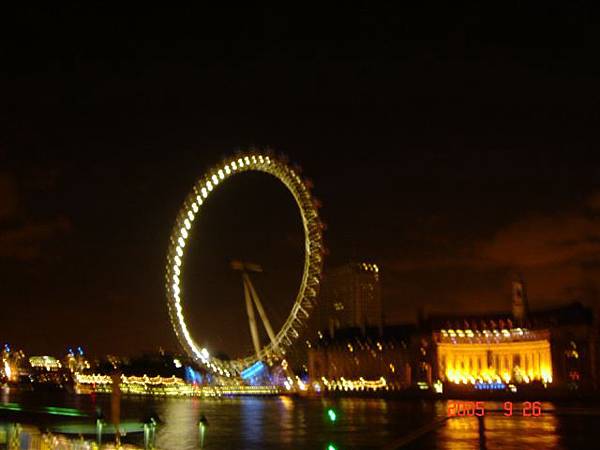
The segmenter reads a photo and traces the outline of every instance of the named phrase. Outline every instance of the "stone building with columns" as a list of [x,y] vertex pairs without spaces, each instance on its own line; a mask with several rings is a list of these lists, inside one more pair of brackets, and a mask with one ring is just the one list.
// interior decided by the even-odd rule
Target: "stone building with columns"
[[540,383],[554,387],[567,387],[573,389],[598,389],[599,373],[598,318],[593,309],[577,301],[556,307],[542,310],[530,310],[524,282],[518,278],[512,285],[512,311],[503,313],[472,315],[431,315],[421,319],[419,327],[425,335],[430,336],[433,349],[431,360],[433,378],[447,383],[471,385],[478,387],[488,384],[497,385]]
[[434,340],[437,352],[437,376],[441,381],[466,384],[487,383],[521,384],[537,381],[547,384],[552,382],[552,362],[549,330],[533,330],[518,328],[513,328],[474,330],[469,328],[465,330],[459,329],[443,329],[434,333]]

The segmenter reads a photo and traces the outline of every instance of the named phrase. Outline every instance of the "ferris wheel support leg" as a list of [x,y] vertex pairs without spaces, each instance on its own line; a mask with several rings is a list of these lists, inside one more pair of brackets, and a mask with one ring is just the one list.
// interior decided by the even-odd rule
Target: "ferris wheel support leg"
[[253,343],[256,355],[258,356],[260,352],[260,343],[259,338],[254,311],[252,304],[251,293],[248,284],[244,278],[244,290],[246,307],[249,320],[249,325]]
[[243,275],[244,279],[244,283],[248,285],[251,295],[253,299],[258,312],[271,342],[273,344],[273,348],[277,351],[279,350],[277,346],[275,334],[269,320],[257,294],[252,284],[248,275],[245,272]]

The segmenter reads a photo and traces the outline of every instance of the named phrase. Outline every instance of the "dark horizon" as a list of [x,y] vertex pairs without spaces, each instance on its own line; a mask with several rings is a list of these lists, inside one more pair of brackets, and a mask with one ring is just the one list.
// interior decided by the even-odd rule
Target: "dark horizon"
[[[450,9],[436,13],[415,7],[399,11],[322,11],[307,30],[307,17],[266,9],[244,18],[205,11],[148,9],[113,12],[60,6],[50,12],[27,8],[14,13],[15,25],[27,25],[1,48],[0,171],[0,340],[34,353],[62,353],[69,346],[83,345],[92,354],[129,354],[159,348],[180,351],[168,318],[164,286],[164,267],[170,229],[187,192],[208,167],[240,148],[267,147],[288,155],[314,183],[314,193],[322,202],[328,268],[353,259],[375,262],[381,267],[386,322],[413,322],[417,310],[478,312],[510,309],[510,278],[519,271],[527,282],[532,310],[580,299],[597,307],[600,275],[600,157],[598,153],[599,94],[598,35],[585,5],[563,5],[564,9],[518,7],[516,12]],[[214,318],[221,318],[228,340],[234,349],[249,348],[250,339],[243,315],[241,282],[228,270],[227,261],[241,256],[259,260],[267,272],[258,286],[279,321],[297,277],[299,238],[292,200],[272,180],[240,179],[225,186],[201,225],[206,232],[195,248],[196,269],[189,273],[189,289],[212,302],[189,304],[198,326],[210,331],[194,337],[220,345]],[[157,29],[167,33],[155,39]]]

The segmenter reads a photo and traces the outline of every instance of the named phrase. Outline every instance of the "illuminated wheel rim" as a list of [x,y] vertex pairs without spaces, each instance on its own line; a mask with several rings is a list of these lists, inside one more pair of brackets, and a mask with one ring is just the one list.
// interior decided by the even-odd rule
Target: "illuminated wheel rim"
[[[170,239],[166,271],[166,287],[169,311],[172,325],[180,343],[190,357],[214,373],[229,376],[239,375],[241,371],[260,360],[269,360],[282,357],[299,335],[299,330],[303,328],[316,301],[320,283],[324,251],[322,232],[323,227],[318,215],[318,211],[308,185],[300,176],[297,170],[288,165],[284,160],[266,152],[253,151],[228,158],[213,168],[197,182],[185,201],[177,217]],[[299,290],[289,315],[273,341],[262,347],[259,353],[243,358],[225,361],[211,356],[207,350],[198,346],[191,335],[185,321],[183,310],[182,278],[186,243],[192,236],[194,219],[202,212],[202,206],[212,191],[232,176],[249,171],[257,171],[272,175],[284,184],[292,194],[300,211],[305,239],[305,254],[303,272]]]

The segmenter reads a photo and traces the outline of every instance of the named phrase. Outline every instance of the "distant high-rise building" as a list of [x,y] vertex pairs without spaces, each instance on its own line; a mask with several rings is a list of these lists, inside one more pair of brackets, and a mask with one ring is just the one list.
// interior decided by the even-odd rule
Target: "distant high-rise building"
[[337,328],[357,327],[364,330],[368,327],[375,327],[381,330],[383,313],[381,294],[379,267],[375,264],[361,262],[345,264],[326,273],[322,287],[320,298],[318,325],[321,330],[328,330],[331,335]]

